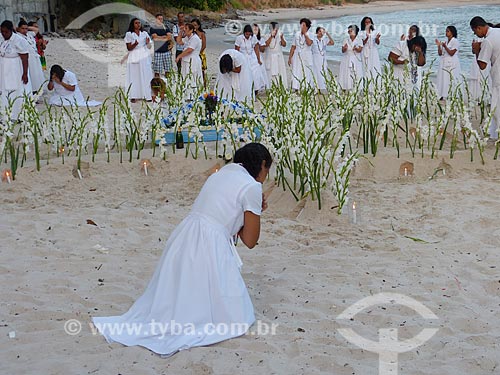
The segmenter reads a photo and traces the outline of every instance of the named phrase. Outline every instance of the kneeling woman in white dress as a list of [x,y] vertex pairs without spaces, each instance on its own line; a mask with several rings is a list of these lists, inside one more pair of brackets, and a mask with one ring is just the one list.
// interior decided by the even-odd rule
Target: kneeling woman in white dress
[[50,80],[47,88],[50,91],[54,91],[53,95],[49,98],[49,105],[66,106],[70,105],[83,106],[96,106],[101,104],[101,102],[85,100],[79,87],[77,78],[75,74],[69,71],[64,70],[60,65],[52,65],[50,72]]
[[184,46],[183,51],[175,59],[176,63],[181,62],[181,74],[184,79],[186,79],[186,93],[190,96],[195,97],[198,87],[204,87],[203,80],[203,75],[202,64],[200,56],[200,52],[202,47],[202,41],[195,32],[195,28],[190,22],[184,25],[185,36],[183,39],[180,34],[177,38],[177,43]]
[[[272,160],[268,151],[262,144],[250,143],[238,150],[234,157],[234,163],[225,166],[207,179],[189,214],[171,234],[156,270],[144,293],[123,316],[93,317],[93,323],[109,342],[119,342],[128,346],[140,345],[156,353],[167,356],[192,347],[209,345],[245,334],[255,320],[252,303],[240,271],[242,263],[234,245],[233,236],[237,235],[248,248],[253,248],[257,243],[260,233],[260,215],[267,206],[262,193],[262,184],[267,177]],[[126,328],[118,332],[117,327],[136,327],[136,331]]]
[[228,49],[223,52],[219,58],[219,72],[215,86],[218,96],[230,100],[242,101],[244,102],[253,100],[252,83],[252,77],[248,61],[242,53],[234,49]]
[[348,38],[344,40],[342,47],[343,56],[340,64],[339,73],[339,84],[343,90],[352,90],[356,84],[363,76],[362,57],[361,53],[363,49],[363,43],[358,36],[359,29],[355,24],[348,27]]
[[448,26],[446,29],[446,33],[447,41],[442,42],[437,39],[435,41],[438,48],[438,55],[441,56],[440,63],[437,75],[437,91],[439,99],[447,99],[450,87],[453,89],[462,83],[460,59],[458,55],[459,51],[459,43],[457,39],[457,29],[453,26]]

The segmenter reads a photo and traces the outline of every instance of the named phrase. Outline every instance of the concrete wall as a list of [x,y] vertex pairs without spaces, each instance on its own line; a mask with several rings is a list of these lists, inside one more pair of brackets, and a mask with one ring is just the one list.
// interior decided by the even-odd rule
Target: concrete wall
[[5,19],[11,20],[16,24],[19,22],[20,18],[24,18],[28,21],[37,20],[41,32],[50,31],[52,28],[57,26],[55,23],[55,13],[57,4],[57,0],[0,0],[0,21],[7,20]]

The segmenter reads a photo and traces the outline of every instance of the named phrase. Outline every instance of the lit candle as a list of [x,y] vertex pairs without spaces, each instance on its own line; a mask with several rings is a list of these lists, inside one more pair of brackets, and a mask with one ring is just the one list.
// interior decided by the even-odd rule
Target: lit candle
[[219,169],[217,168],[215,168],[215,172],[217,173]]
[[6,173],[6,178],[8,183],[10,184],[11,182],[10,171],[7,170]]
[[446,170],[447,169],[443,168],[443,176],[446,176]]
[[404,176],[407,177],[408,175],[408,171],[406,166],[404,169]]
[[147,163],[146,161],[143,163],[145,176],[148,176]]
[[79,179],[83,179],[80,169],[77,169],[77,174],[78,172]]
[[63,146],[61,148],[60,146],[59,153],[61,156],[63,154],[65,150]]
[[352,205],[352,209],[353,223],[355,224],[357,223],[356,206],[356,202],[354,201]]

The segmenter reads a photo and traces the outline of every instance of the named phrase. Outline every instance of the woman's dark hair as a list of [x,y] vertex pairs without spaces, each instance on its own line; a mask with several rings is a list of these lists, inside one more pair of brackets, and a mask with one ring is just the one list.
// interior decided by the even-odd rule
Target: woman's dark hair
[[265,161],[265,167],[270,168],[272,163],[272,159],[271,155],[265,146],[259,143],[249,143],[244,146],[236,151],[233,161],[236,163],[241,164],[248,172],[252,177],[257,178],[261,170],[262,161]]
[[322,28],[323,27],[319,26],[316,28],[316,33],[315,31],[316,35]]
[[23,26],[28,26],[28,23],[23,19],[21,19],[18,24],[18,28],[22,27]]
[[310,19],[306,18],[302,18],[302,20],[301,18],[299,24],[305,23],[308,30],[311,26],[311,24],[312,24]]
[[[258,32],[256,36],[256,37],[260,42],[261,37],[260,26],[259,28],[258,24],[254,23],[253,26],[256,26],[258,28]],[[252,31],[253,33],[253,30]]]
[[28,21],[28,26],[30,27],[34,26],[38,26],[38,24],[34,21],[30,21],[29,23]]
[[223,75],[224,74],[231,72],[233,69],[233,62],[232,57],[228,54],[224,54],[220,59],[219,65],[220,71]]
[[248,32],[250,32],[253,36],[253,31],[251,25],[248,24],[244,26],[243,33],[244,34]]
[[451,33],[453,37],[457,38],[457,30],[455,26],[450,26],[452,25],[448,26],[447,27],[447,28]]
[[186,23],[185,26],[187,28],[194,32],[195,28],[194,27],[191,23]]
[[278,24],[278,22],[272,21],[271,23],[270,21],[271,29],[277,28],[276,27]]
[[358,35],[359,31],[359,30],[358,26],[353,24],[354,25],[351,25],[347,28],[350,29],[354,30],[355,34]]
[[485,20],[482,17],[476,16],[471,19],[470,24],[471,29],[475,29],[478,27],[483,26],[487,26],[487,24]]
[[407,42],[409,50],[412,51],[412,50],[414,46],[418,46],[421,48],[424,55],[426,54],[426,51],[427,45],[425,40],[426,39],[421,36],[417,36]]
[[49,77],[51,78],[54,74],[61,80],[62,80],[65,74],[65,70],[59,65],[53,65],[50,70],[50,73]]
[[191,22],[197,23],[198,27],[198,31],[204,33],[206,32],[202,29],[202,26],[201,22],[198,18],[194,18]]
[[409,27],[411,28],[409,29],[414,28],[416,29],[416,36],[421,36],[420,29],[417,25],[413,25]]
[[[134,25],[135,21],[139,20],[140,21],[138,18],[133,18],[130,22],[128,29],[128,32],[134,32],[135,30]],[[141,23],[141,27],[140,31],[143,31],[142,21]]]
[[372,18],[368,16],[365,16],[362,20],[360,26],[361,26],[361,30],[364,31],[366,27],[365,25],[365,21],[368,19],[370,20],[371,24],[371,30],[374,30],[374,24]]
[[16,32],[14,30],[14,26],[11,20],[6,20],[1,23],[0,28],[5,28],[10,31],[12,32]]

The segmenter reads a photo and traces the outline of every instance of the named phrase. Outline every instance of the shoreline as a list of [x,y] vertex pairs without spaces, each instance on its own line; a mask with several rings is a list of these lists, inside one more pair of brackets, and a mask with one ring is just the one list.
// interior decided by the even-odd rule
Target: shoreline
[[[405,10],[416,10],[438,8],[454,7],[478,5],[500,5],[500,1],[496,0],[459,0],[455,1],[451,0],[444,0],[439,2],[439,6],[436,6],[436,2],[432,0],[406,1],[401,0],[379,0],[363,4],[346,4],[341,6],[327,5],[314,8],[279,8],[265,9],[261,11],[251,12],[247,12],[250,14],[239,14],[242,19],[246,21],[269,21],[273,20],[282,21],[288,20],[293,21],[303,17],[316,20],[342,17],[352,15],[376,14],[394,12]],[[295,16],[296,13],[300,13],[299,17]]]

